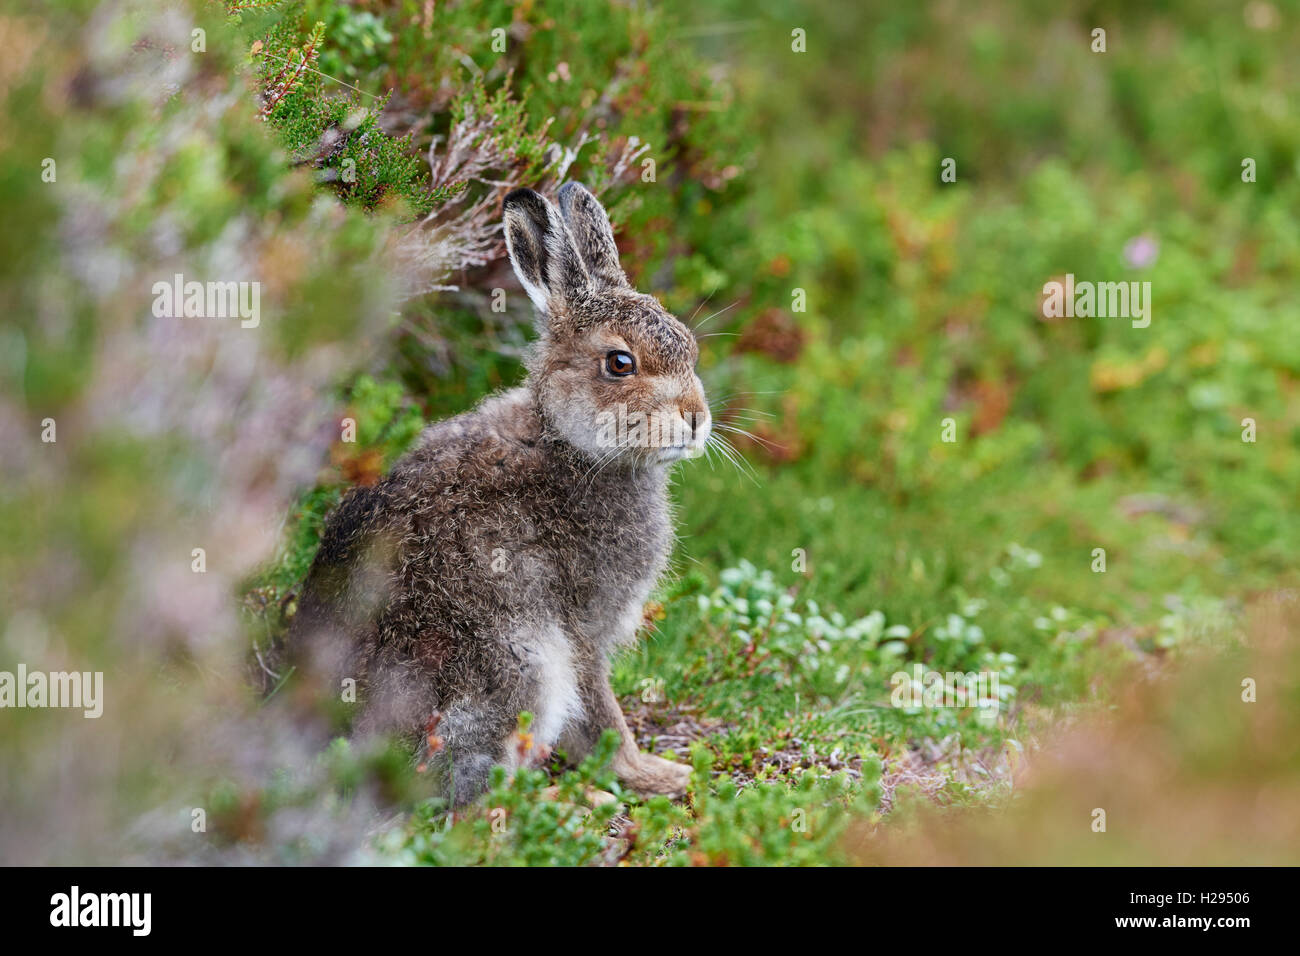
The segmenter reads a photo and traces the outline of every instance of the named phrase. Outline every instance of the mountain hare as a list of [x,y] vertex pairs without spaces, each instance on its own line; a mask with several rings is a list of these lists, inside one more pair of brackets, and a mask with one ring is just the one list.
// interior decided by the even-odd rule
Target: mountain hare
[[[633,290],[622,271],[609,219],[598,200],[580,184],[568,183],[558,191],[558,208],[536,191],[516,188],[504,199],[504,228],[513,269],[537,309],[540,338],[530,352],[524,385],[486,399],[474,410],[430,426],[384,481],[351,490],[331,516],[301,598],[289,642],[307,673],[355,678],[364,700],[354,727],[359,732],[391,730],[427,735],[427,761],[454,806],[484,793],[492,766],[541,762],[557,746],[575,759],[586,755],[607,727],[622,734],[613,768],[626,785],[642,794],[682,795],[690,773],[685,765],[639,752],[609,684],[610,655],[635,640],[648,596],[665,566],[673,537],[666,473],[673,462],[702,453],[711,431],[711,417],[695,367],[699,352],[693,334],[652,297]],[[529,737],[515,734],[521,711],[533,713]]]

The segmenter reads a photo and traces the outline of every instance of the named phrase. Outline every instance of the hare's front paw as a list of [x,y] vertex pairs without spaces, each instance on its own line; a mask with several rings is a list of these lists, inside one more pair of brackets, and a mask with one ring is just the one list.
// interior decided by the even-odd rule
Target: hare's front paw
[[690,767],[649,754],[638,753],[623,766],[615,765],[615,772],[633,791],[642,796],[665,795],[675,799],[685,795],[691,772]]

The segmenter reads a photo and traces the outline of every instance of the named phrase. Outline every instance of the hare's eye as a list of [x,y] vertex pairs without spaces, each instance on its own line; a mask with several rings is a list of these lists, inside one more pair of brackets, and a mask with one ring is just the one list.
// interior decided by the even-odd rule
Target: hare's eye
[[605,368],[611,374],[617,376],[625,376],[633,374],[636,370],[635,358],[630,353],[615,350],[608,353],[605,362]]

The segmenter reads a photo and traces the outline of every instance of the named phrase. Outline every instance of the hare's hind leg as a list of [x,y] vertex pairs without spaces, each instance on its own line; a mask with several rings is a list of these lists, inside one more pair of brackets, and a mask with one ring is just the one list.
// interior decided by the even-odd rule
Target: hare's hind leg
[[571,758],[579,759],[591,751],[605,729],[612,728],[619,732],[621,739],[613,760],[613,771],[630,789],[642,796],[661,794],[676,798],[684,795],[690,776],[690,767],[654,755],[641,752],[610,686],[606,668],[601,668],[584,690],[585,716],[568,727],[560,742]]
[[[503,649],[502,657],[485,666],[478,692],[470,692],[442,715],[436,731],[441,752],[435,757],[445,780],[443,788],[457,807],[478,798],[487,789],[492,768],[502,764],[510,773],[522,766],[538,766],[549,757],[565,727],[581,719],[584,712],[570,644],[560,627],[550,624],[517,628],[486,645]],[[520,713],[528,711],[533,719],[526,733],[518,733]]]
[[490,704],[458,702],[440,714],[429,740],[430,749],[429,762],[439,781],[439,789],[453,807],[461,807],[479,798],[488,789],[493,766],[510,764],[506,746],[513,724],[506,710]]

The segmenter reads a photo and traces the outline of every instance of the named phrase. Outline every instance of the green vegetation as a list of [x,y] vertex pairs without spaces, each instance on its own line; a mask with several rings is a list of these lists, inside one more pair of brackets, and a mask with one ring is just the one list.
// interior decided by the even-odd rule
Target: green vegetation
[[[268,368],[303,375],[318,421],[273,434],[307,452],[308,468],[265,463],[278,497],[232,474],[202,411],[147,432],[108,427],[54,470],[84,504],[72,511],[41,503],[47,478],[0,502],[4,578],[21,582],[13,608],[36,608],[71,643],[141,668],[164,652],[176,687],[211,667],[184,614],[164,619],[143,650],[121,652],[106,625],[161,563],[121,558],[123,542],[164,539],[185,561],[199,528],[231,522],[239,501],[257,501],[266,528],[296,494],[269,564],[264,540],[211,583],[243,597],[243,629],[261,651],[279,640],[328,511],[346,487],[381,476],[428,420],[458,412],[517,380],[532,317],[522,294],[494,311],[492,289],[509,287],[492,227],[498,186],[584,180],[609,205],[629,277],[701,330],[701,375],[746,467],[699,461],[677,467],[680,543],[642,644],[617,663],[614,683],[645,746],[694,764],[687,802],[639,801],[618,789],[604,751],[573,770],[502,777],[480,810],[453,818],[424,792],[419,772],[392,754],[308,753],[320,774],[289,789],[202,765],[225,844],[298,861],[323,856],[323,844],[275,836],[278,807],[361,813],[363,793],[397,819],[364,849],[371,859],[422,864],[809,864],[847,862],[909,827],[919,808],[1002,813],[1017,799],[1017,768],[1081,713],[1105,712],[1141,674],[1237,650],[1259,594],[1295,587],[1300,535],[1300,347],[1295,282],[1300,253],[1300,124],[1286,106],[1300,67],[1295,3],[1068,3],[1046,10],[1028,0],[962,4],[459,2],[288,0],[203,9],[210,51],[152,125],[147,101],[65,100],[56,125],[21,111],[47,80],[0,77],[10,122],[32,131],[0,150],[0,179],[24,222],[74,222],[66,195],[29,185],[42,156],[60,156],[60,176],[104,198],[114,248],[146,287],[181,262],[217,261],[232,222],[258,232],[244,251],[271,291],[258,341]],[[0,254],[16,309],[39,318],[4,335],[23,346],[3,380],[12,418],[78,420],[117,328],[127,343],[145,335],[95,282],[84,251],[52,226]],[[1116,318],[1044,319],[1042,286],[1069,273],[1082,281],[1151,282],[1151,326]],[[894,674],[923,669],[997,674],[999,708],[893,706]],[[417,276],[392,241],[424,216],[466,238]],[[100,589],[70,602],[18,569],[51,566],[68,555]],[[194,793],[194,777],[170,789],[127,763],[110,774],[152,795]],[[32,274],[79,276],[55,328],[49,287]],[[83,48],[71,43],[50,55],[49,77],[72,77]],[[216,118],[197,111],[197,89],[222,89],[232,105]],[[89,4],[65,3],[52,15],[71,37]],[[159,259],[157,223],[174,223],[181,251]],[[235,620],[215,624],[228,656],[243,654]],[[165,475],[147,519],[138,492],[150,475]],[[615,793],[619,803],[586,807],[591,786]],[[123,165],[151,171],[143,188],[123,183]],[[356,421],[356,443],[334,442],[342,418]],[[151,381],[162,355],[147,353],[136,374]],[[438,166],[451,140],[471,161]],[[258,421],[246,396],[224,412]],[[293,685],[268,663],[265,687]],[[1107,51],[1091,50],[1096,26],[1107,29]],[[792,51],[793,29],[806,31],[807,52]]]

